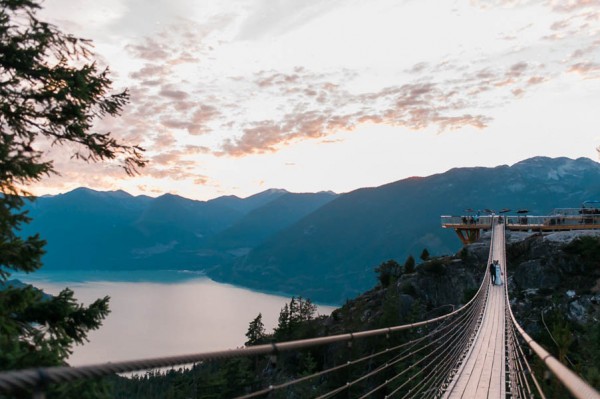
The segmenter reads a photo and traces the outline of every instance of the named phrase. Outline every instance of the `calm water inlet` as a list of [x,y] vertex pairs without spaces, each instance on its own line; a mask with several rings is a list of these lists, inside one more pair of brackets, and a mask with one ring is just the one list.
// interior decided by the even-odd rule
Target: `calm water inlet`
[[[77,346],[69,360],[70,365],[74,365],[201,352],[239,347],[246,341],[245,335],[250,321],[260,312],[267,331],[271,332],[277,321],[280,309],[290,298],[257,292],[225,284],[217,283],[203,276],[162,271],[152,273],[149,279],[144,277],[142,272],[127,273],[128,280],[123,272],[98,274],[71,272],[67,274],[37,273],[27,276],[18,276],[21,280],[34,285],[50,294],[55,294],[65,287],[73,289],[78,300],[87,304],[106,295],[110,296],[110,313],[99,330],[91,332],[88,337],[90,342],[82,346]],[[335,308],[328,306],[318,306],[318,314],[328,314]]]

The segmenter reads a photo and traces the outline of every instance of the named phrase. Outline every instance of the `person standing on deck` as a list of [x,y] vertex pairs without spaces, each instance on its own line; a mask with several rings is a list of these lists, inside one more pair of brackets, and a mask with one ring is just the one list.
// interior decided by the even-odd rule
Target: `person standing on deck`
[[498,261],[497,260],[494,262],[494,266],[495,272],[494,281],[496,285],[501,285],[503,284],[502,273],[500,265]]
[[491,274],[491,280],[492,284],[495,284],[495,266],[493,262],[489,265],[490,276]]

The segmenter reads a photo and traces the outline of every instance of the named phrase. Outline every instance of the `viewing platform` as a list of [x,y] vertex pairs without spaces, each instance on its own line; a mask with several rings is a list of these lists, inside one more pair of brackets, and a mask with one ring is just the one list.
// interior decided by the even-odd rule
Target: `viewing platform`
[[[565,208],[555,209],[549,216],[515,215],[503,215],[497,216],[501,222],[505,224],[506,229],[512,231],[539,232],[547,232],[573,230],[596,229],[600,229],[600,208],[583,208]],[[492,214],[481,216],[476,215],[456,216],[441,216],[441,223],[443,228],[449,228],[454,229],[460,240],[465,244],[471,243],[478,240],[482,231],[490,230],[492,223]]]

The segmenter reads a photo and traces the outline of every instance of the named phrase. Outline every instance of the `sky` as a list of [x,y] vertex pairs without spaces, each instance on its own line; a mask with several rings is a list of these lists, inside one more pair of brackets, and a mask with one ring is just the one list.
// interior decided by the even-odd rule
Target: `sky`
[[87,164],[71,159],[68,149],[54,147],[49,153],[59,173],[31,187],[35,194],[57,194],[81,186],[156,196],[168,192],[203,201],[222,195],[247,196],[269,188],[282,188],[294,192],[332,191],[342,193],[362,187],[376,186],[412,176],[426,176],[456,167],[509,165],[533,156],[599,158],[600,132],[600,0],[214,0],[45,0],[39,16],[67,32],[93,41],[97,63],[110,68],[115,91],[128,88],[132,100],[119,118],[97,121],[97,131],[109,131],[122,142],[144,146],[149,163],[138,176],[128,177],[116,163]]

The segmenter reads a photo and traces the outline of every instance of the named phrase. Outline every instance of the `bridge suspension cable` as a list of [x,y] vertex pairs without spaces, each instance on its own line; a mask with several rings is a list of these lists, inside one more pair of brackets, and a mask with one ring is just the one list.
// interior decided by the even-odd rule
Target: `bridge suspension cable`
[[[533,386],[540,398],[546,398],[542,388],[531,367],[528,358],[525,354],[523,347],[531,349],[555,377],[570,393],[576,399],[600,399],[600,393],[591,386],[579,376],[559,361],[528,335],[517,321],[511,309],[508,291],[508,284],[506,284],[504,292],[506,307],[506,327],[509,334],[508,351],[511,362],[510,374],[511,390],[512,397],[523,398],[532,397]],[[503,251],[504,263],[506,260],[506,251]]]

